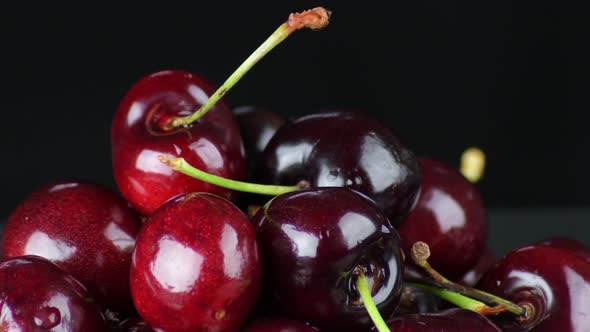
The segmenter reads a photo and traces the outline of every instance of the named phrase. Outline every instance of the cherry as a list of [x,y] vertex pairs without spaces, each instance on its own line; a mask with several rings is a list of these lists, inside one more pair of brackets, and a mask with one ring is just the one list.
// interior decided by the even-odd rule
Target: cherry
[[155,329],[170,331],[193,331],[197,330],[232,331],[246,319],[257,298],[260,286],[261,266],[254,230],[248,219],[233,205],[221,197],[205,193],[198,193],[177,196],[155,211],[146,221],[137,238],[130,275],[131,289],[135,305],[140,315]]
[[388,325],[392,331],[397,332],[460,332],[464,331],[495,332],[502,332],[499,328],[492,323],[489,319],[472,311],[461,309],[451,309],[436,313],[422,314],[408,314],[400,315],[388,321]]
[[2,314],[0,318],[0,331],[15,331],[32,332],[43,331],[102,332],[107,329],[105,321],[98,307],[92,300],[86,289],[76,280],[50,261],[38,256],[23,256],[5,260],[0,263],[0,307]]
[[478,260],[474,267],[457,280],[461,284],[472,287],[476,285],[489,269],[493,266],[496,261],[496,257],[491,249],[487,248]]
[[394,225],[399,224],[414,202],[420,183],[419,165],[411,151],[404,146],[392,132],[377,121],[358,113],[346,112],[327,112],[301,117],[281,127],[269,143],[263,154],[258,174],[261,181],[269,183],[291,185],[303,180],[309,182],[312,187],[347,186],[366,194],[375,201]]
[[287,120],[281,114],[262,108],[251,106],[242,106],[233,110],[239,125],[246,152],[247,159],[250,164],[254,164],[264,150],[270,140],[276,132]]
[[590,248],[589,248],[580,242],[576,240],[569,238],[551,238],[540,242],[536,244],[540,245],[547,246],[555,248],[562,249],[575,253],[583,257],[590,262]]
[[128,278],[135,239],[141,224],[137,215],[124,200],[108,189],[95,184],[84,182],[67,182],[63,181],[44,186],[30,195],[16,207],[8,219],[3,233],[2,254],[6,258],[28,255],[36,255],[44,257],[57,264],[84,284],[97,300],[106,307],[118,311],[133,311],[128,282]]
[[402,239],[404,251],[408,254],[413,243],[420,241],[426,242],[432,248],[432,255],[429,260],[432,266],[451,279],[459,278],[473,267],[486,248],[488,229],[486,212],[477,188],[452,167],[441,162],[425,157],[419,158],[422,173],[421,186],[419,195],[416,204],[404,221],[397,229]]
[[319,331],[298,321],[293,320],[289,319],[279,318],[275,318],[271,319],[263,319],[255,321],[246,328],[241,331],[243,332],[316,332]]
[[337,188],[316,188],[287,193],[276,197],[260,210],[253,219],[257,232],[257,237],[263,254],[265,283],[278,307],[286,315],[303,321],[307,321],[321,329],[349,331],[366,328],[371,325],[371,320],[359,295],[355,281],[358,270],[366,276],[373,299],[381,313],[386,317],[392,314],[398,305],[401,291],[401,251],[397,234],[374,202],[354,190]]
[[485,275],[478,285],[480,289],[513,301],[528,308],[527,317],[516,317],[512,315],[501,315],[495,320],[503,331],[528,331],[532,329],[536,332],[554,331],[575,332],[586,331],[590,325],[590,316],[586,313],[590,304],[590,263],[576,252],[572,252],[567,249],[553,247],[546,245],[532,245],[516,249],[505,256]]
[[245,175],[245,166],[244,153],[237,123],[228,106],[221,101],[197,122],[185,127],[169,131],[164,128],[167,120],[176,116],[186,114],[205,103],[214,90],[213,86],[203,78],[190,72],[176,70],[159,72],[144,77],[131,88],[121,102],[113,118],[111,132],[113,169],[117,184],[124,197],[142,214],[148,215],[173,196],[184,193],[195,192],[211,192],[231,199],[231,191],[174,172],[160,163],[157,156],[162,155],[182,157],[210,173],[234,179],[242,179]]

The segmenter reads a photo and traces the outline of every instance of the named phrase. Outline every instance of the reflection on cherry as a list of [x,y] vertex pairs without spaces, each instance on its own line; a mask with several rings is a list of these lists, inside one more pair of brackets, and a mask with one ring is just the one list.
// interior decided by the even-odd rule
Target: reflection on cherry
[[141,225],[137,214],[129,208],[126,202],[110,190],[97,185],[85,182],[59,182],[42,187],[33,193],[20,203],[10,216],[3,232],[2,253],[5,258],[16,257],[24,255],[36,255],[44,257],[57,264],[84,284],[100,303],[112,310],[129,312],[133,310],[128,282],[128,278],[135,238]]
[[260,283],[261,264],[253,227],[245,216],[233,205],[221,197],[210,194],[201,193],[178,196],[167,202],[147,219],[137,239],[130,276],[132,295],[137,310],[147,323],[156,329],[175,331],[193,331],[200,329],[215,331],[233,331],[245,320],[257,299]]

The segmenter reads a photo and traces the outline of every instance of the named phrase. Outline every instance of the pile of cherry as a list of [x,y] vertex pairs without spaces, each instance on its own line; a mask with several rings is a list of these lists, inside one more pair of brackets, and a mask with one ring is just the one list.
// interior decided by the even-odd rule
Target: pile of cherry
[[[113,118],[111,136],[114,175],[122,197],[107,188],[85,181],[62,181],[46,185],[28,196],[10,215],[2,236],[0,272],[0,331],[210,331],[214,332],[449,331],[590,331],[590,249],[572,239],[551,239],[518,248],[497,260],[487,247],[487,216],[476,185],[465,178],[472,174],[431,158],[415,156],[386,125],[362,113],[340,111],[322,112],[287,121],[279,114],[251,106],[232,110],[220,99],[259,58],[254,57],[217,90],[199,75],[183,71],[163,71],[144,77],[127,92]],[[318,29],[326,24],[330,13],[318,8],[291,16],[260,50],[267,52],[294,31],[304,27]],[[256,183],[239,182],[247,177]]]

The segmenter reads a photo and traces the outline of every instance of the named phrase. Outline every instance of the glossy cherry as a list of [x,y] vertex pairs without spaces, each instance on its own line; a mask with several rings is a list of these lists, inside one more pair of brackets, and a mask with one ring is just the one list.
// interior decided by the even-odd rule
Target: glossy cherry
[[104,307],[117,311],[133,311],[128,281],[132,253],[136,236],[141,225],[138,215],[130,208],[124,200],[109,189],[87,182],[59,182],[44,186],[30,195],[18,205],[9,217],[3,233],[2,253],[5,258],[17,257],[24,255],[36,255],[44,257],[57,264],[84,284]]
[[388,325],[393,332],[460,332],[467,331],[490,332],[503,332],[487,318],[472,311],[461,309],[449,309],[438,313],[420,314],[408,314],[400,315],[388,321]]
[[537,245],[549,246],[554,248],[563,249],[577,254],[584,258],[590,262],[590,248],[578,241],[574,239],[570,238],[551,238],[546,240],[538,242]]
[[280,114],[263,108],[252,106],[241,106],[233,110],[239,125],[241,135],[243,140],[247,158],[250,164],[257,160],[264,150],[270,140],[276,132],[286,121],[285,117]]
[[430,264],[441,273],[451,279],[459,278],[473,267],[486,249],[488,230],[486,211],[477,188],[463,177],[456,169],[444,163],[428,158],[419,158],[422,173],[421,188],[416,204],[404,221],[397,229],[402,240],[404,250],[407,254],[414,243],[418,241],[426,242],[430,247],[432,255],[429,260]]
[[502,258],[484,277],[478,284],[478,288],[523,305],[528,305],[533,309],[526,319],[519,319],[510,314],[504,314],[493,320],[506,332],[519,331],[552,332],[556,331],[565,332],[578,332],[587,331],[590,326],[590,316],[587,311],[590,306],[590,264],[587,260],[576,253],[562,248],[557,248],[545,245],[531,245],[514,250]]
[[233,179],[242,179],[245,174],[245,166],[244,153],[237,123],[232,113],[226,104],[220,102],[196,123],[171,131],[165,128],[169,120],[176,116],[189,114],[205,103],[214,91],[213,86],[198,75],[189,72],[176,70],[158,72],[143,78],[131,88],[121,102],[113,118],[111,130],[112,156],[115,179],[122,194],[141,214],[148,215],[169,199],[178,194],[193,192],[211,192],[227,198],[231,198],[231,191],[180,174],[163,165],[157,158],[161,155],[184,158],[196,167],[209,173]]
[[97,305],[92,300],[86,289],[76,280],[56,265],[41,257],[35,256],[24,256],[5,260],[0,263],[0,309],[2,313],[0,317],[0,331],[18,331],[27,332],[50,331],[87,332],[103,332],[107,330],[107,325]]
[[486,272],[490,270],[496,261],[497,259],[491,249],[487,248],[478,260],[474,267],[457,280],[458,283],[471,287],[475,286],[479,282]]
[[418,163],[412,152],[403,145],[391,130],[383,126],[377,121],[358,113],[348,112],[327,112],[302,117],[286,124],[278,130],[269,143],[263,154],[258,174],[259,182],[288,185],[294,185],[305,179],[313,187],[346,186],[357,190],[372,198],[384,212],[394,226],[400,223],[413,204],[420,185],[420,173]]
[[298,191],[277,196],[259,211],[253,220],[263,255],[265,284],[269,289],[278,308],[286,315],[312,324],[323,330],[351,331],[368,328],[372,323],[354,285],[354,273],[358,268],[365,273],[376,304],[384,318],[390,316],[397,307],[401,291],[401,251],[397,234],[374,202],[356,191],[346,188],[333,188],[325,187]]
[[317,332],[319,331],[301,322],[289,319],[279,318],[274,318],[272,319],[263,319],[255,321],[242,330],[239,331],[243,332]]
[[169,201],[150,216],[138,236],[133,256],[130,278],[133,300],[138,311],[148,324],[157,329],[168,331],[233,331],[246,319],[258,296],[261,276],[261,263],[253,227],[244,214],[228,201],[218,196],[205,193],[180,195]]

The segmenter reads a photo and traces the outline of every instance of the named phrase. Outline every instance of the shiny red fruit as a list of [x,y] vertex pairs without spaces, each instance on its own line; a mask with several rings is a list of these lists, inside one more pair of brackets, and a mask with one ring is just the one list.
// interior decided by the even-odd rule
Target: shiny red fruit
[[0,263],[0,331],[15,332],[65,331],[72,332],[103,332],[108,330],[106,323],[98,307],[93,301],[84,287],[76,280],[54,264],[43,258],[36,256],[24,256],[6,260]]
[[257,237],[263,254],[265,287],[272,296],[277,308],[286,315],[312,324],[325,331],[359,331],[373,325],[354,285],[355,281],[354,272],[359,268],[366,276],[376,305],[385,317],[389,317],[398,306],[401,291],[402,255],[397,234],[381,211],[371,199],[349,188],[335,187],[324,187],[298,191],[277,196],[259,211],[252,221],[256,226]]
[[58,182],[41,188],[30,195],[16,207],[8,219],[3,232],[2,253],[5,258],[27,255],[36,255],[44,257],[57,264],[85,285],[101,304],[107,308],[117,311],[133,311],[128,281],[132,253],[136,237],[141,224],[137,215],[124,200],[110,190],[101,186],[84,182]]
[[496,257],[491,250],[492,249],[487,248],[482,255],[478,260],[474,267],[457,280],[458,283],[468,286],[473,287],[479,282],[486,272],[490,270],[496,261]]
[[317,332],[319,331],[298,321],[288,319],[280,318],[276,318],[272,319],[262,319],[254,322],[240,332]]
[[[390,328],[392,332],[462,332],[466,331],[489,332],[502,332],[498,327],[493,324],[490,320],[483,316],[471,311],[460,309],[451,309],[436,313],[424,314],[406,314],[398,316],[388,321],[387,324]],[[374,332],[377,330],[373,329]]]
[[528,305],[533,309],[527,319],[518,319],[514,315],[506,313],[494,319],[504,332],[526,331],[545,332],[587,332],[590,326],[590,315],[587,310],[590,306],[590,264],[585,258],[570,250],[543,245],[533,245],[517,249],[504,256],[484,277],[479,283],[477,288],[494,294],[519,304]]
[[463,177],[456,169],[444,163],[428,158],[419,158],[422,173],[421,186],[417,202],[404,221],[397,229],[402,240],[404,251],[408,254],[413,244],[418,241],[426,242],[429,246],[432,254],[429,261],[432,266],[448,278],[455,279],[460,277],[474,267],[486,248],[488,231],[487,216],[482,199],[477,188]]
[[244,153],[238,127],[233,115],[225,103],[220,102],[199,120],[188,127],[170,132],[161,129],[167,120],[175,116],[190,114],[207,101],[214,90],[213,86],[198,75],[184,71],[162,71],[143,78],[131,88],[121,102],[113,118],[111,130],[112,156],[115,179],[122,194],[141,214],[148,215],[169,199],[179,194],[194,192],[211,192],[227,198],[231,197],[231,191],[192,178],[177,172],[159,161],[158,156],[181,157],[199,169],[225,178],[242,179],[245,175],[245,166]]
[[257,298],[260,286],[261,261],[253,227],[244,214],[228,201],[212,194],[199,193],[178,196],[169,201],[150,216],[138,236],[134,253],[130,277],[133,300],[139,313],[152,328],[173,332],[204,330],[214,332],[233,331],[245,321]]
[[590,248],[578,241],[574,239],[568,238],[552,238],[545,240],[536,244],[565,250],[576,253],[590,262]]

